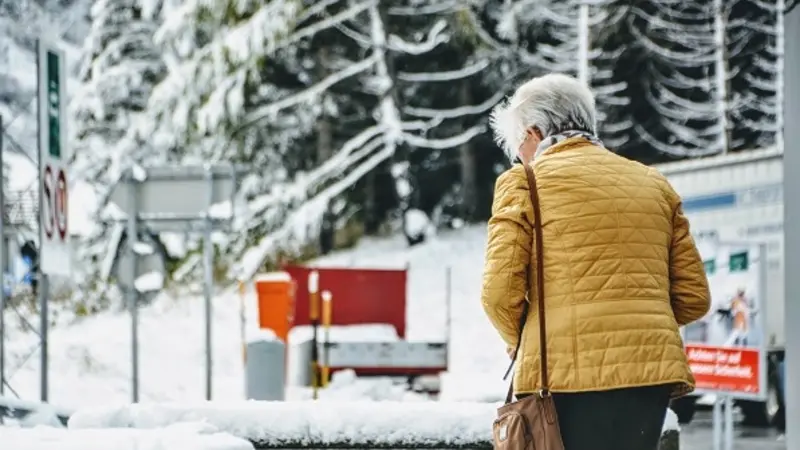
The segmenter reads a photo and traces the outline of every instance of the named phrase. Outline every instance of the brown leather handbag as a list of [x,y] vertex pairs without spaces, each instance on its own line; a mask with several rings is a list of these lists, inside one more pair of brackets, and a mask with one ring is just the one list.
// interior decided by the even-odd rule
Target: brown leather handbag
[[[493,440],[495,450],[565,450],[559,426],[555,405],[549,389],[547,362],[543,260],[542,224],[540,207],[535,175],[531,167],[525,164],[534,216],[535,247],[537,263],[536,302],[538,306],[541,367],[541,388],[538,393],[524,397],[513,403],[513,376],[507,393],[504,405],[498,409],[498,416],[493,425]],[[522,333],[526,321],[530,303],[526,300],[520,321],[518,341],[504,379],[508,377],[516,360],[522,338]]]

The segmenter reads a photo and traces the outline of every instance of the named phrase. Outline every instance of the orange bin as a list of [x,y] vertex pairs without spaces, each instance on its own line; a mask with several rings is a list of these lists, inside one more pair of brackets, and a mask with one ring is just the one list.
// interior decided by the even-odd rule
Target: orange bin
[[258,276],[255,281],[255,286],[258,302],[258,312],[259,328],[272,330],[284,343],[288,343],[288,335],[293,323],[295,288],[295,283],[287,272],[275,272]]

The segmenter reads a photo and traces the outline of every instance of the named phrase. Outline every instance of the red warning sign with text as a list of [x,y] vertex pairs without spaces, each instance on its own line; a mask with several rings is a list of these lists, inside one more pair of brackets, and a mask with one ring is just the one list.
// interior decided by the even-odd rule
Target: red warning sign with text
[[758,349],[751,348],[721,347],[686,344],[686,351],[689,364],[696,381],[696,388],[707,391],[716,391],[734,393],[746,393],[752,395],[758,395],[760,390],[760,353]]

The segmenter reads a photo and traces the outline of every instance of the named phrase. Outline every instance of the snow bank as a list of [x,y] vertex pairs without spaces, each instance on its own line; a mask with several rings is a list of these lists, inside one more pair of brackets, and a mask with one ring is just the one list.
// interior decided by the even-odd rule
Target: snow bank
[[279,339],[274,331],[270,329],[258,329],[247,334],[247,343],[268,342],[275,342]]
[[[354,446],[370,448],[434,448],[438,446],[480,448],[491,446],[491,425],[496,416],[496,403],[443,402],[343,401],[338,399],[331,401],[205,403],[191,405],[165,404],[138,404],[121,407],[78,411],[69,421],[69,428],[73,430],[96,428],[129,428],[148,429],[168,427],[185,422],[206,424],[216,430],[221,430],[254,443],[258,447],[300,448],[310,446]],[[677,432],[677,418],[669,410],[663,430]]]
[[447,372],[440,375],[440,388],[439,399],[443,401],[458,402],[481,402],[498,403],[504,400],[508,386],[507,381],[502,380],[502,373],[488,374],[484,373],[468,374]]
[[[427,395],[417,393],[408,390],[406,379],[383,377],[358,378],[353,370],[349,369],[333,373],[330,385],[318,391],[319,401],[351,401],[355,400],[366,401],[399,401],[408,402],[431,401]],[[312,400],[312,389],[308,387],[301,387],[296,385],[287,387],[287,398],[298,401]]]
[[248,441],[218,431],[208,424],[192,423],[182,423],[164,428],[147,430],[115,429],[71,430],[44,427],[28,428],[20,428],[0,427],[0,441],[4,450],[159,450],[169,449],[214,450],[253,450],[253,445]]
[[15,416],[20,417],[15,413],[20,412],[25,412],[24,418],[22,422],[23,426],[49,425],[56,426],[60,426],[60,419],[66,420],[73,412],[72,410],[63,408],[58,408],[46,403],[24,400],[7,396],[0,396],[0,415]]
[[137,404],[121,407],[78,411],[69,421],[69,428],[75,430],[91,428],[159,428],[183,422],[204,422],[238,437],[250,440],[260,447],[298,447],[313,444],[324,446],[335,443],[382,448],[392,447],[399,448],[431,447],[437,445],[468,447],[473,446],[485,447],[491,437],[491,425],[496,416],[496,405],[481,403],[332,401],[302,402],[254,402],[202,403],[191,405],[165,404]]
[[[396,330],[392,325],[384,324],[360,324],[356,325],[343,325],[339,326],[335,325],[329,327],[329,336],[331,342],[395,342],[400,340]],[[309,326],[297,326],[290,330],[288,338],[290,345],[302,343],[311,340],[313,335],[313,327]],[[319,333],[318,338],[320,341],[324,340],[324,330],[322,326],[318,328]]]

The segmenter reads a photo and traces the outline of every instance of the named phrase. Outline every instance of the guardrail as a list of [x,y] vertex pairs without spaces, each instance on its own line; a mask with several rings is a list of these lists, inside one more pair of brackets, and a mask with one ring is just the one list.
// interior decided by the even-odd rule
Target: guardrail
[[[491,440],[491,425],[496,415],[496,405],[487,403],[443,402],[348,402],[322,400],[314,402],[268,402],[202,403],[193,405],[161,404],[137,404],[120,407],[76,411],[69,422],[69,429],[116,428],[131,428],[148,429],[172,426],[183,423],[201,423],[250,442],[255,449],[285,450],[292,449],[460,449],[487,450],[493,448]],[[669,417],[663,432],[661,450],[679,450],[679,434],[674,417]]]

